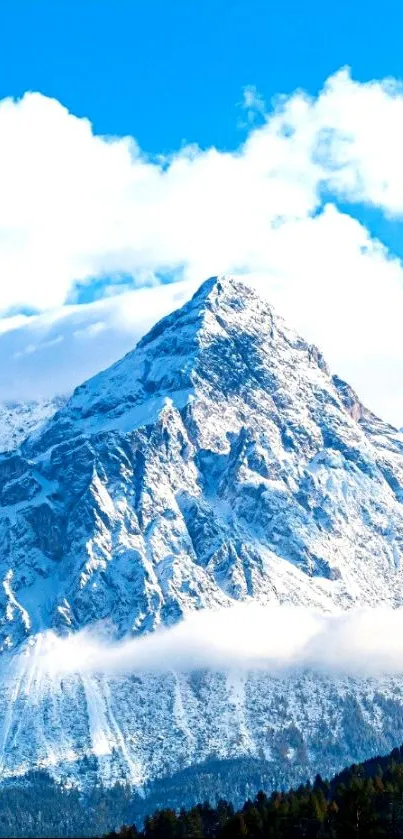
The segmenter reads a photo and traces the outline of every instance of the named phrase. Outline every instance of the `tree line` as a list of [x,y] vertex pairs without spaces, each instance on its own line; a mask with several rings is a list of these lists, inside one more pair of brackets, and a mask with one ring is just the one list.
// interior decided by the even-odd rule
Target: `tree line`
[[169,808],[159,810],[145,819],[143,830],[134,826],[124,827],[118,832],[108,834],[108,839],[118,836],[122,839],[222,839],[237,839],[244,836],[253,839],[376,839],[382,837],[403,837],[403,746],[393,750],[389,756],[376,758],[350,767],[327,782],[318,775],[313,783],[308,783],[286,792],[273,792],[270,796],[260,791],[253,800],[247,800],[237,812],[229,802],[222,800],[215,806],[205,803],[177,811]]
[[[313,783],[308,782],[293,789],[266,794],[262,791],[236,808],[226,800],[193,805],[198,795],[208,794],[212,802],[216,789],[230,788],[232,800],[243,801],[237,794],[236,771],[239,776],[238,791],[251,775],[251,767],[247,768],[242,779],[242,763],[231,764],[227,778],[220,764],[192,771],[189,777],[179,775],[171,786],[161,785],[156,788],[153,797],[140,798],[129,786],[118,785],[109,789],[96,785],[84,794],[75,786],[57,783],[45,772],[30,772],[18,783],[4,782],[0,787],[0,837],[103,837],[107,839],[235,839],[242,837],[257,839],[379,839],[383,837],[403,839],[403,746],[393,750],[389,755],[353,765],[328,781],[317,775]],[[111,827],[120,824],[131,825],[112,832]],[[187,807],[175,806],[179,802],[190,802]],[[174,806],[166,807],[165,801],[175,802]],[[270,773],[261,776],[264,784]],[[193,797],[189,795],[190,785],[193,789]],[[206,787],[204,773],[209,781]],[[248,788],[259,789],[256,784]]]

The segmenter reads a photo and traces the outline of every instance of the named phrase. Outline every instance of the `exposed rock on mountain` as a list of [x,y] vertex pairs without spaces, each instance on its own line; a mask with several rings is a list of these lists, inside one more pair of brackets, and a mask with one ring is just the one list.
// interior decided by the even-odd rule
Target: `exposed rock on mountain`
[[10,451],[19,446],[26,436],[36,430],[55,414],[67,401],[67,397],[58,396],[51,399],[45,399],[33,401],[10,401],[0,404],[0,452]]

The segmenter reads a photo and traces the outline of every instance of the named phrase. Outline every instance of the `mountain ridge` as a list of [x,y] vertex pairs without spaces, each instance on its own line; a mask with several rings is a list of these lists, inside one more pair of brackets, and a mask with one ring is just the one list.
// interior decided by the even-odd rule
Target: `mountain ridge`
[[0,452],[11,451],[19,447],[27,436],[37,430],[64,405],[68,396],[57,395],[53,397],[27,401],[21,400],[7,401],[0,403]]

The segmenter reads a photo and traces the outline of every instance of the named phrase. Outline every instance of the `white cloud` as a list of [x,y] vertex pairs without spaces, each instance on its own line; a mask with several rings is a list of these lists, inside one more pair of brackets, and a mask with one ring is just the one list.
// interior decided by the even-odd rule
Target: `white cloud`
[[69,392],[85,379],[114,362],[134,347],[138,340],[155,321],[184,302],[192,293],[194,286],[189,283],[179,282],[171,285],[140,289],[84,305],[69,305],[32,317],[13,317],[0,320],[0,400],[46,397]]
[[[26,94],[20,101],[4,100],[0,103],[0,275],[6,279],[0,290],[0,308],[21,305],[44,309],[62,304],[76,282],[91,281],[95,276],[128,273],[140,284],[154,279],[157,272],[181,270],[198,281],[213,273],[246,270],[273,270],[271,252],[281,225],[308,218],[320,206],[320,188],[326,182],[354,197],[386,202],[389,209],[403,203],[403,169],[398,152],[403,138],[403,96],[398,88],[380,84],[362,85],[353,82],[344,71],[332,78],[315,101],[297,93],[279,104],[261,127],[252,129],[245,144],[234,153],[186,148],[159,163],[146,160],[132,138],[111,139],[94,135],[89,121],[72,116],[59,103],[38,94]],[[247,88],[247,106],[256,108],[257,93]]]
[[235,668],[263,668],[273,672],[306,668],[330,674],[347,674],[355,676],[371,676],[383,674],[401,674],[403,670],[403,610],[390,608],[358,609],[331,615],[323,615],[308,609],[286,606],[261,606],[251,603],[215,610],[204,610],[189,615],[173,628],[157,630],[149,635],[114,643],[101,628],[86,630],[61,638],[50,631],[40,638],[36,651],[42,671],[57,677],[70,672],[78,673],[99,672],[109,673],[185,671],[209,668],[224,670]]
[[240,127],[247,127],[248,124],[251,125],[257,120],[261,120],[267,117],[266,108],[266,104],[263,98],[254,85],[246,85],[243,90],[243,97],[241,106],[246,116],[247,123],[241,122]]
[[403,169],[401,153],[403,138],[403,84],[392,79],[361,84],[353,81],[346,69],[330,78],[315,105],[315,128],[318,156],[323,158],[329,186],[353,201],[365,201],[385,210],[391,215],[401,216],[403,212]]
[[[90,123],[71,114],[57,102],[38,94],[26,94],[21,101],[0,101],[0,311],[30,307],[46,314],[30,319],[21,314],[0,324],[0,362],[7,352],[20,361],[20,376],[13,388],[32,388],[33,367],[23,367],[22,357],[36,365],[38,391],[47,365],[46,342],[61,337],[49,365],[59,358],[62,379],[53,383],[55,390],[62,390],[115,359],[134,340],[151,322],[175,304],[173,287],[151,291],[149,297],[128,293],[110,299],[102,314],[90,307],[65,306],[77,286],[103,276],[113,296],[114,278],[131,277],[135,286],[156,285],[162,272],[177,278],[186,277],[190,287],[213,273],[227,272],[248,274],[281,311],[309,338],[318,341],[335,370],[350,380],[369,405],[401,425],[403,414],[403,348],[399,335],[403,314],[403,267],[352,216],[341,213],[330,199],[322,208],[323,189],[350,201],[365,201],[399,217],[403,210],[403,91],[396,81],[357,83],[343,70],[331,78],[316,99],[299,92],[280,100],[268,115],[256,91],[248,87],[243,100],[248,110],[258,109],[265,122],[258,127],[251,125],[246,142],[233,153],[190,147],[157,162],[145,158],[132,138],[107,138],[94,135]],[[8,369],[0,375],[0,393],[6,391],[10,378]]]

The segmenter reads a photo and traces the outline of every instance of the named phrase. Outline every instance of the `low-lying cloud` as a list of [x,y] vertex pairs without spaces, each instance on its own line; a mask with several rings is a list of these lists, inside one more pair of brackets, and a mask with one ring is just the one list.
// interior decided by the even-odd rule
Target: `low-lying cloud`
[[262,669],[275,673],[299,669],[308,669],[324,673],[369,676],[403,673],[403,609],[381,608],[364,608],[325,616],[307,608],[287,606],[259,606],[255,604],[239,604],[232,607],[193,613],[174,627],[161,629],[143,637],[114,642],[101,630],[85,630],[61,639],[50,631],[41,641],[40,667],[43,673],[55,677],[71,673],[81,674],[102,673],[113,675],[144,672],[160,673],[172,670],[186,672],[208,668],[215,670],[248,669]]

